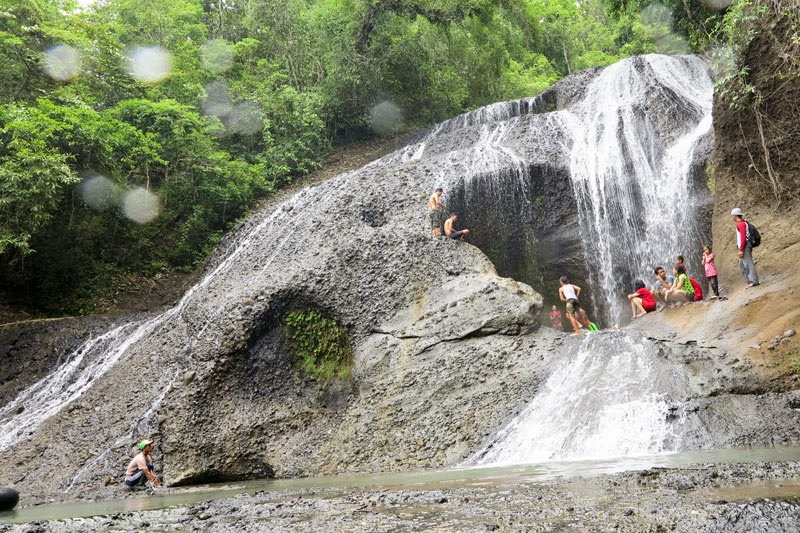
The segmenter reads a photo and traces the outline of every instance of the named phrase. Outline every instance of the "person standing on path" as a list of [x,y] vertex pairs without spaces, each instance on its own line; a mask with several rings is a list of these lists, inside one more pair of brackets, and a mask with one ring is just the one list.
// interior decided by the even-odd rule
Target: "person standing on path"
[[717,280],[718,272],[715,263],[715,255],[712,251],[711,246],[707,245],[703,247],[702,262],[704,266],[706,278],[710,284],[714,295],[710,298],[719,298],[718,283],[718,278]]
[[744,212],[739,208],[735,208],[730,212],[736,225],[736,236],[739,261],[739,267],[742,274],[748,282],[748,287],[759,286],[759,280],[755,264],[752,255],[752,245],[749,239],[749,231],[748,224],[744,219]]
[[159,489],[162,487],[154,471],[150,455],[152,451],[153,440],[144,439],[136,445],[140,451],[132,460],[127,467],[125,474],[125,484],[132,488],[138,485],[144,485],[148,479],[152,484],[154,488]]
[[440,199],[443,193],[443,188],[437,188],[428,200],[428,215],[432,230],[433,236],[439,236],[441,233],[445,218],[446,208],[445,204]]

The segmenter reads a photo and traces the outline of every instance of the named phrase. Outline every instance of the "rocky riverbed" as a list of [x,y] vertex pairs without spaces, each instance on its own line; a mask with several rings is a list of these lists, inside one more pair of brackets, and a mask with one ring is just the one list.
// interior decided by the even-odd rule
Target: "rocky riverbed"
[[754,462],[725,464],[696,464],[680,468],[658,468],[585,478],[561,478],[536,482],[513,479],[456,484],[452,483],[427,484],[422,490],[406,486],[351,490],[340,487],[314,487],[296,490],[242,492],[236,496],[158,510],[122,512],[104,516],[0,525],[0,531],[128,531],[141,530],[178,531],[498,531],[800,531],[800,462]]

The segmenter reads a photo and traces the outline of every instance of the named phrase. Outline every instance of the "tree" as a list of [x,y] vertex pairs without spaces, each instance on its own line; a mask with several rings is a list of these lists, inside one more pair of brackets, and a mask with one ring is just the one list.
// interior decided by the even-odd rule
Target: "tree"
[[0,254],[18,252],[24,254],[31,252],[30,238],[54,217],[54,210],[67,187],[79,180],[69,165],[69,156],[52,148],[53,135],[59,124],[38,110],[12,104],[0,108]]

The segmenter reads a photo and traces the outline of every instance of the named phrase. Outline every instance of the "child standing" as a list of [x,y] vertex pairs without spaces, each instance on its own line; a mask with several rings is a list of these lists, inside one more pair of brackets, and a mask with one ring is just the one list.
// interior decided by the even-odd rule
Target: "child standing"
[[559,331],[563,331],[562,316],[561,312],[558,309],[556,305],[553,305],[549,314],[549,320],[550,318],[552,328]]
[[709,245],[703,246],[703,255],[702,260],[705,270],[706,277],[710,284],[714,294],[713,299],[719,297],[718,286],[718,278],[717,280],[718,272],[715,263],[715,255]]

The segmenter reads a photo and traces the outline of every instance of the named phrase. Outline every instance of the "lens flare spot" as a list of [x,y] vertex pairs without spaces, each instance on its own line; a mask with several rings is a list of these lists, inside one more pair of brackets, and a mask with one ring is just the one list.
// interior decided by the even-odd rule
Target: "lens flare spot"
[[219,117],[227,117],[231,112],[233,107],[231,93],[229,88],[225,83],[218,81],[214,81],[209,83],[204,87],[206,95],[201,105],[204,114]]
[[224,39],[213,39],[203,44],[200,49],[200,59],[204,67],[210,71],[218,74],[227,71],[232,66],[234,57],[233,46]]
[[230,113],[227,118],[226,126],[229,132],[239,134],[248,135],[257,133],[261,131],[263,127],[263,120],[260,107],[256,103],[249,101],[242,101],[233,106]]
[[165,79],[171,74],[172,68],[172,58],[169,52],[158,46],[151,46],[149,47],[137,47],[128,52],[126,56],[126,71],[128,75],[137,80],[146,83],[156,83]]
[[120,189],[113,181],[99,174],[89,174],[84,177],[79,186],[81,197],[86,205],[96,210],[101,211],[107,210],[119,204],[120,195]]
[[69,45],[61,44],[50,48],[45,52],[43,62],[43,70],[51,77],[59,81],[68,81],[80,74],[82,63],[81,56],[79,52]]
[[715,80],[728,76],[736,72],[737,68],[736,61],[736,55],[732,48],[723,46],[717,46],[706,49],[706,55],[711,59],[710,63],[711,67],[712,77]]
[[125,195],[122,206],[122,210],[125,216],[131,220],[140,224],[144,224],[154,219],[160,213],[160,204],[158,196],[142,188],[136,188]]
[[396,104],[390,101],[383,101],[374,106],[370,111],[369,119],[369,123],[372,130],[378,133],[390,133],[396,131],[401,124],[403,119],[401,110]]

